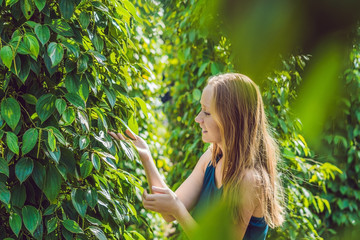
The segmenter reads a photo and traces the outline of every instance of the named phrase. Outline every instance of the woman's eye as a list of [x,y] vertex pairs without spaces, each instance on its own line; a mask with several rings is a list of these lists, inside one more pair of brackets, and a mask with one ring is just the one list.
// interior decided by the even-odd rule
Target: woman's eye
[[206,116],[209,116],[210,114],[210,113],[203,111]]

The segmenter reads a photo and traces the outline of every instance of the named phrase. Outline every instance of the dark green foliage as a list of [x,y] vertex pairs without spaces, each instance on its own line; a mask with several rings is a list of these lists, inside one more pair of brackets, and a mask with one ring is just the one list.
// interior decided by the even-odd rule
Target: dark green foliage
[[351,238],[351,227],[355,227],[353,233],[355,234],[360,222],[359,205],[360,207],[360,149],[359,145],[360,135],[360,91],[359,58],[360,54],[359,43],[359,36],[354,41],[354,45],[349,57],[349,64],[343,76],[344,89],[343,94],[333,109],[332,114],[327,122],[320,160],[325,159],[337,164],[343,172],[341,175],[336,177],[335,181],[330,182],[328,192],[324,197],[328,199],[332,207],[332,213],[324,215],[327,226],[332,229],[326,236],[329,238],[333,233],[337,233],[335,239],[346,239],[339,237],[347,233],[348,239],[356,239],[354,234]]
[[[134,132],[138,132],[135,112],[146,109],[145,103],[128,96],[134,78],[141,84],[144,69],[134,57],[137,47],[133,42],[135,27],[143,22],[133,5],[128,1],[91,1],[69,0],[54,1],[36,0],[0,1],[0,97],[1,101],[0,130],[0,238],[71,239],[75,237],[83,239],[127,239],[149,237],[150,233],[146,217],[139,218],[139,202],[136,194],[142,190],[139,179],[127,171],[134,167],[137,156],[131,144],[125,143],[116,144],[107,133],[108,130],[122,131],[130,127]],[[140,228],[134,227],[141,224]]]

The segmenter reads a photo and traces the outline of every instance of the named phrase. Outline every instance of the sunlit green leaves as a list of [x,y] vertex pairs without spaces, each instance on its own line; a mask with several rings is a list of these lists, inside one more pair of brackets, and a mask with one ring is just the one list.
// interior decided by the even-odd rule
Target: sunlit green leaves
[[0,53],[0,57],[4,64],[9,68],[10,68],[12,63],[13,57],[14,56],[12,50],[10,46],[5,46],[1,48]]
[[15,167],[15,173],[17,178],[19,179],[20,183],[24,182],[30,175],[32,173],[34,165],[33,160],[29,158],[23,157],[17,163]]
[[1,105],[1,116],[10,127],[13,131],[14,130],[20,119],[21,114],[20,107],[18,103],[15,99],[10,97],[11,98],[6,98],[2,100]]
[[52,42],[48,45],[47,52],[52,64],[52,68],[53,67],[59,64],[63,58],[64,54],[64,50],[62,44],[53,42]]
[[27,130],[23,136],[22,141],[22,148],[21,146],[22,155],[24,155],[31,151],[35,146],[37,142],[38,138],[38,130],[34,128],[31,128]]
[[24,224],[24,225],[28,230],[32,235],[41,221],[41,217],[40,212],[34,207],[29,205],[22,207],[22,216]]
[[19,235],[22,225],[22,220],[20,216],[16,213],[15,212],[11,214],[9,218],[9,224],[11,229],[18,238],[18,236]]
[[69,231],[73,233],[77,233],[79,234],[83,233],[83,231],[78,224],[78,223],[72,220],[71,220],[68,219],[63,221],[63,226]]
[[6,143],[10,150],[14,153],[18,155],[19,155],[19,150],[18,139],[16,135],[12,132],[7,132],[6,137]]
[[73,31],[70,26],[65,20],[61,19],[57,19],[53,20],[50,26],[53,31],[61,35],[66,37],[70,37],[74,35]]
[[36,106],[36,111],[38,115],[42,122],[43,122],[49,118],[53,113],[55,109],[55,106],[56,98],[54,95],[50,94],[44,94],[46,95],[42,95],[38,100]]
[[41,25],[39,24],[35,26],[34,30],[41,43],[44,45],[49,41],[50,37],[50,32],[49,28],[45,25]]

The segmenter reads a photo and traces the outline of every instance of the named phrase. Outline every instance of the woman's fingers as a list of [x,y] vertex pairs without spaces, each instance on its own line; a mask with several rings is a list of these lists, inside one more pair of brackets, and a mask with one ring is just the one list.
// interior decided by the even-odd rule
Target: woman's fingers
[[125,138],[121,133],[117,133],[117,135],[121,140],[125,140]]
[[155,194],[148,194],[146,190],[145,189],[143,193],[142,197],[143,195],[143,200],[150,201],[154,201],[156,198],[157,197],[153,195]]
[[115,139],[118,140],[126,140],[123,134],[119,133],[115,133],[110,131],[107,133]]
[[126,129],[126,131],[125,131],[128,136],[133,140],[136,140],[137,139],[137,135],[130,130],[131,129]]
[[160,187],[152,186],[152,190],[158,193],[166,194],[169,193],[169,189],[168,188],[164,188]]
[[119,137],[116,133],[112,132],[108,131],[110,132],[107,133],[115,139],[118,140],[122,139],[120,138]]

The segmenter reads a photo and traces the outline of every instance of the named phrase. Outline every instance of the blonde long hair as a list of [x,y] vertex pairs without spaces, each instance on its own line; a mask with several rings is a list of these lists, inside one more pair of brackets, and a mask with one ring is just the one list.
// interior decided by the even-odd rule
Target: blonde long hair
[[262,202],[262,206],[265,220],[269,226],[273,228],[282,224],[284,220],[284,208],[282,207],[283,199],[282,189],[277,173],[278,147],[275,141],[271,136],[269,132],[262,99],[260,92],[257,86],[251,79],[244,75],[236,73],[228,73],[211,77],[208,81],[208,84],[214,87],[213,105],[215,112],[215,120],[218,124],[222,140],[223,152],[215,142],[213,145],[212,164],[216,166],[216,156],[221,153],[224,159],[222,176],[223,190],[223,198],[237,199],[229,202],[232,214],[235,219],[241,219],[239,208],[239,196],[236,195],[239,191],[244,174],[248,169],[255,170],[257,177],[257,185],[260,186],[261,192],[259,198]]

